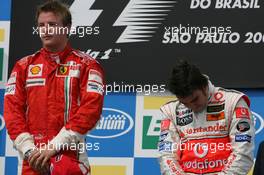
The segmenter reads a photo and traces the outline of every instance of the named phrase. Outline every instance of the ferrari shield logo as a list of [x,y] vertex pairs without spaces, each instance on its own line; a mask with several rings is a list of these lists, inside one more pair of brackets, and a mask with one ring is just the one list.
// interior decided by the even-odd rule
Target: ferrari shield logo
[[69,66],[65,65],[60,65],[57,70],[57,75],[60,76],[68,76],[69,74]]
[[65,66],[61,66],[59,69],[60,74],[63,75],[67,73],[68,68]]
[[78,65],[73,65],[75,66],[72,65],[62,64],[57,68],[56,75],[58,77],[74,77],[79,78],[80,72],[80,66]]

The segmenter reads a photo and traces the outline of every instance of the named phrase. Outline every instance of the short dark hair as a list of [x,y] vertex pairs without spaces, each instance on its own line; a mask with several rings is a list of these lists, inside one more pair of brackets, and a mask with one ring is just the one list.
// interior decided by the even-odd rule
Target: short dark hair
[[192,94],[194,90],[201,89],[207,86],[208,85],[208,81],[207,77],[200,72],[199,68],[194,65],[189,63],[185,60],[179,60],[172,70],[171,76],[169,79],[169,90],[178,97],[186,97]]
[[48,0],[47,2],[39,6],[38,7],[37,9],[35,19],[37,23],[38,19],[38,18],[40,14],[40,13],[45,12],[52,12],[56,15],[60,15],[62,18],[62,20],[63,26],[67,26],[72,24],[72,19],[71,14],[67,5],[58,1],[54,0]]

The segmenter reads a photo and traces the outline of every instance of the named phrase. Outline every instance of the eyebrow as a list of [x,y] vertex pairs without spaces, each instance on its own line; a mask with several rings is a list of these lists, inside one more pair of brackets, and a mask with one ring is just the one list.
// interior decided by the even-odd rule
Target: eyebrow
[[[45,23],[52,24],[57,24],[57,22],[55,21],[49,21]],[[38,22],[38,24],[42,24],[46,22]]]

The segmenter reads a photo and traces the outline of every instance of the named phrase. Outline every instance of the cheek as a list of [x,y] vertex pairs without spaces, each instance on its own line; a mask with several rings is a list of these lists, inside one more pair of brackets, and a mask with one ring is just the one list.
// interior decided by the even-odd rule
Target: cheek
[[55,35],[56,33],[56,28],[54,27],[50,27],[49,26],[48,31],[50,35]]
[[62,32],[57,33],[59,34],[54,35],[54,37],[60,40],[63,38],[67,37],[67,35]]
[[200,108],[205,106],[207,103],[207,102],[204,97],[200,97],[194,104],[193,102],[193,106],[197,107],[195,108]]
[[39,35],[41,36],[45,34],[47,32],[46,27],[39,27]]
[[201,98],[200,103],[201,106],[205,106],[207,104],[207,100],[206,96],[203,96],[203,98]]

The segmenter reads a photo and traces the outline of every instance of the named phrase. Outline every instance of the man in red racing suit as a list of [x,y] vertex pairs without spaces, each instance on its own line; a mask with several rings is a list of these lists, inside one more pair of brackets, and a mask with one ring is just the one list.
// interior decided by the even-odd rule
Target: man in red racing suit
[[[100,117],[103,103],[103,72],[101,66],[93,59],[77,50],[73,50],[70,46],[67,46],[64,51],[54,54],[42,49],[33,55],[25,57],[16,63],[10,77],[6,88],[4,108],[4,116],[8,132],[16,147],[22,156],[29,150],[35,148],[36,144],[47,143],[49,139],[56,146],[62,146],[63,143],[78,142],[83,141],[86,133],[93,128]],[[87,165],[86,155],[80,156]],[[23,173],[29,168],[24,162]],[[60,59],[59,65],[55,59]]]
[[[20,155],[23,160],[20,164],[19,173],[29,175],[45,174],[49,173],[49,168],[50,160],[54,161],[55,156],[61,155],[65,157],[61,161],[67,160],[67,166],[70,166],[71,159],[74,164],[79,163],[74,167],[79,167],[82,174],[89,174],[89,166],[87,154],[85,150],[79,150],[81,144],[81,149],[85,149],[84,140],[87,132],[93,128],[99,119],[102,111],[103,101],[103,89],[105,81],[102,68],[97,61],[85,54],[77,50],[72,49],[68,42],[68,35],[48,35],[45,34],[41,36],[43,44],[43,48],[34,54],[21,59],[16,63],[6,86],[4,105],[4,117],[8,133]],[[55,8],[59,9],[66,8],[56,1],[49,1],[44,6],[39,14],[38,22],[40,26],[56,23],[56,26],[62,25],[62,16],[53,11],[48,11]],[[78,148],[73,150],[69,148]]]
[[[165,175],[205,174],[224,175],[247,175],[253,164],[253,158],[254,136],[255,132],[253,120],[249,107],[249,100],[247,96],[237,91],[214,87],[206,77],[205,82],[205,86],[200,86],[203,88],[191,88],[191,95],[186,95],[178,90],[179,86],[172,86],[176,81],[171,80],[171,92],[176,92],[177,100],[169,102],[161,107],[162,118],[160,138],[158,145],[160,156],[161,173]],[[177,68],[184,72],[188,71],[192,73],[194,68],[186,62],[181,62]],[[179,76],[180,72],[175,70],[178,74],[172,76]],[[196,72],[196,75],[200,73]]]

